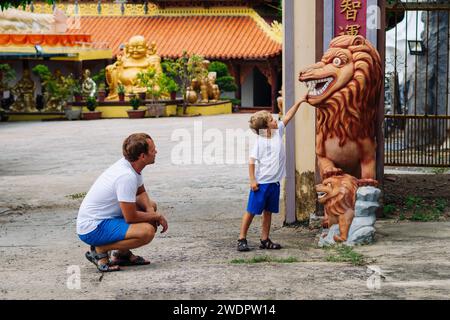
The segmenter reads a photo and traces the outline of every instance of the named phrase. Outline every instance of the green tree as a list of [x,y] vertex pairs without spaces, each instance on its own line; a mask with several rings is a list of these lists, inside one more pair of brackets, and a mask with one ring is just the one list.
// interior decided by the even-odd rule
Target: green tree
[[234,77],[230,75],[227,67],[226,64],[216,61],[209,64],[208,71],[211,72],[216,72],[217,74],[216,85],[217,83],[221,91],[229,92],[233,92],[237,90],[237,85],[236,85]]
[[105,70],[105,68],[102,68],[98,73],[92,76],[93,81],[96,82],[97,86],[98,86],[102,83],[104,84],[106,79]]
[[[32,2],[32,0],[11,0],[3,1],[4,0],[0,1],[0,9],[6,9],[12,7],[17,8],[20,6],[24,8]],[[46,3],[51,4],[58,2],[55,0],[45,0]]]
[[2,92],[10,89],[9,82],[15,79],[16,77],[16,73],[14,69],[8,64],[0,64],[0,98],[2,98],[3,97]]
[[40,64],[35,66],[32,70],[33,73],[37,75],[40,79],[42,86],[44,96],[47,102],[51,99],[57,101],[61,103],[65,103],[71,95],[72,96],[76,87],[76,81],[71,73],[67,76],[62,76],[58,78],[52,75],[50,71],[47,66]]
[[194,54],[189,55],[187,51],[183,51],[181,57],[175,60],[166,60],[164,64],[166,69],[166,73],[170,75],[176,74],[181,84],[181,91],[183,98],[183,114],[185,114],[187,109],[187,99],[186,95],[187,89],[191,84],[191,80],[195,78],[199,78],[200,79],[206,76],[207,72],[203,67],[202,62],[203,64],[204,59],[202,56]]

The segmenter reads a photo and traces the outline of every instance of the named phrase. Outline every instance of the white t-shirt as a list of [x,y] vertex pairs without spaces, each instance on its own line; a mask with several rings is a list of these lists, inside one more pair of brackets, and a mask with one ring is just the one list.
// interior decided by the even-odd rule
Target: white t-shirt
[[283,137],[285,130],[285,126],[283,122],[279,120],[278,125],[278,129],[273,130],[271,138],[268,138],[258,135],[256,142],[250,152],[250,158],[255,159],[255,176],[257,183],[262,184],[279,182],[286,176],[286,158],[285,149],[283,141]]
[[136,202],[136,195],[138,187],[143,186],[143,179],[141,175],[137,173],[128,161],[124,157],[115,163],[100,175],[88,192],[81,205],[78,213],[77,222],[77,233],[81,235],[86,234],[94,230],[103,220],[116,218],[122,216],[122,212],[120,208],[119,202]]

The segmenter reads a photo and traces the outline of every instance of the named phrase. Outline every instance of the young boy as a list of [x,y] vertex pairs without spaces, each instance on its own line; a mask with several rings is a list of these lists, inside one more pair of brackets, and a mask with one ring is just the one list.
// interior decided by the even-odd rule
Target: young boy
[[290,108],[283,120],[277,122],[269,112],[265,111],[256,112],[249,121],[251,129],[258,135],[257,140],[250,152],[249,170],[250,182],[251,188],[246,212],[242,219],[240,234],[237,247],[238,251],[250,251],[246,238],[249,227],[255,215],[262,215],[261,249],[281,249],[281,245],[271,241],[269,237],[271,222],[271,214],[279,212],[280,181],[285,177],[285,151],[283,142],[283,138],[285,127],[294,116],[301,104],[306,101],[306,95]]

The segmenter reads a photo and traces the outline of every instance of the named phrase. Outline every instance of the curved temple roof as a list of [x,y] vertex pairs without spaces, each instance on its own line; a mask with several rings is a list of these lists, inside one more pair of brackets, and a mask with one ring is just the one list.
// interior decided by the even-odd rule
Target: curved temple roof
[[68,32],[90,34],[93,42],[103,43],[112,50],[114,55],[118,53],[121,44],[125,44],[134,35],[143,35],[148,42],[156,42],[159,55],[166,58],[175,58],[181,56],[183,50],[204,56],[209,59],[245,59],[258,60],[270,58],[281,54],[282,48],[281,40],[274,36],[268,24],[247,15],[191,15],[183,15],[171,16],[156,15],[152,16],[81,16],[77,29],[70,30]]

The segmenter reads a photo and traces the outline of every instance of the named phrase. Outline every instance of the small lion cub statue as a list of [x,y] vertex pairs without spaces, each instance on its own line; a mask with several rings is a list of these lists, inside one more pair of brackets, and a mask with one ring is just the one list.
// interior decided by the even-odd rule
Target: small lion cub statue
[[344,242],[347,240],[349,229],[353,220],[355,212],[355,206],[356,192],[358,188],[358,179],[348,174],[344,174],[342,175],[337,175],[327,178],[320,184],[316,185],[316,189],[319,203],[323,204],[325,209],[325,215],[328,216],[328,223],[329,227],[335,224],[339,224],[340,235],[334,235],[333,239],[337,242]]

